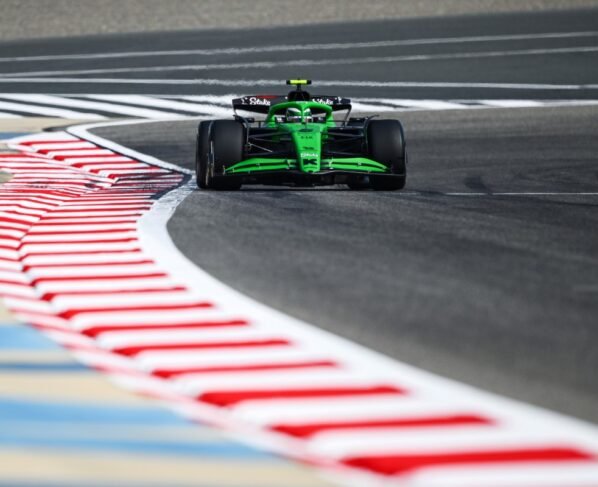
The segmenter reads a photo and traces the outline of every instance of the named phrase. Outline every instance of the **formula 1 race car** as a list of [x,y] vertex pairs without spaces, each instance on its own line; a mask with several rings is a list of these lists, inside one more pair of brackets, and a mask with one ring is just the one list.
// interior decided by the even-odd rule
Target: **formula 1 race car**
[[[233,100],[234,120],[203,120],[198,127],[196,159],[197,186],[202,189],[237,190],[244,184],[262,184],[304,186],[346,184],[353,189],[397,190],[404,188],[406,177],[406,152],[403,128],[399,120],[375,120],[371,117],[350,119],[351,103],[349,99],[336,96],[311,95],[301,87],[311,84],[311,80],[288,80],[287,84],[296,86],[287,96],[267,95],[246,96]],[[238,115],[237,110],[265,114],[265,120],[257,121]],[[333,120],[333,112],[346,111],[344,119],[340,121]]]

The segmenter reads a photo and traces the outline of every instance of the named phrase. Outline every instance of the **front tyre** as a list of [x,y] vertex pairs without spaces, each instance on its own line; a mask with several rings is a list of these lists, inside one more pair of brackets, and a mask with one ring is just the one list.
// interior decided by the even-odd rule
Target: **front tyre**
[[406,180],[406,152],[404,134],[402,126],[398,120],[375,120],[368,123],[367,134],[368,152],[371,159],[386,165],[393,176],[379,175],[372,174],[369,178],[371,187],[376,190],[398,190],[404,188]]
[[196,154],[195,165],[197,186],[202,189],[208,189],[206,178],[208,161],[209,141],[209,132],[211,121],[201,121],[198,127],[196,150]]
[[209,149],[208,166],[206,169],[206,184],[208,188],[218,190],[239,190],[243,182],[240,177],[230,176],[225,175],[225,168],[229,167],[243,160],[243,150],[245,142],[244,129],[242,124],[234,120],[219,120],[211,122],[209,133]]

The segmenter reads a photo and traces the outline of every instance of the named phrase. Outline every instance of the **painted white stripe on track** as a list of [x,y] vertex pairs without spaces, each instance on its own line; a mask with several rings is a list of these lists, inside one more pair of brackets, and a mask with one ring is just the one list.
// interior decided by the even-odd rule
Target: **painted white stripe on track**
[[0,58],[0,62],[14,62],[45,61],[75,59],[89,60],[94,59],[109,59],[135,57],[155,57],[201,55],[207,56],[216,55],[232,55],[271,52],[284,52],[297,51],[363,49],[404,46],[464,43],[492,42],[539,39],[560,39],[592,37],[598,36],[598,31],[580,31],[576,32],[562,32],[546,33],[473,36],[408,39],[336,43],[315,43],[233,47],[225,48],[149,51],[139,51],[95,53],[67,54],[7,57]]
[[[295,59],[287,61],[265,61],[205,64],[193,64],[166,66],[162,65],[143,67],[109,68],[97,69],[61,70],[32,71],[11,73],[3,75],[6,80],[15,77],[60,76],[87,75],[131,73],[147,73],[187,71],[208,71],[254,69],[278,69],[282,66],[320,66],[374,64],[428,61],[441,61],[461,59],[493,58],[519,56],[535,56],[598,52],[598,46],[582,46],[576,47],[541,49],[527,49],[496,51],[488,51],[435,54],[420,54],[410,55],[355,57],[351,58],[341,57],[326,59]],[[132,95],[126,102],[143,105],[147,105],[152,100],[142,96],[138,97],[139,102],[132,101],[137,97]],[[98,95],[93,97],[108,100],[125,101],[117,96],[107,95]],[[161,106],[165,108],[178,109],[163,102]]]
[[[63,97],[49,95],[27,94],[28,95],[15,94],[11,95],[3,93],[3,97],[27,102],[44,103],[49,105],[64,106],[104,111],[111,113],[116,113],[135,117],[148,118],[165,119],[178,118],[178,115],[171,114],[166,112],[141,108],[132,107],[115,104],[71,99]],[[63,118],[89,118],[87,117],[74,117],[70,115]]]
[[[39,106],[23,103],[17,103],[0,100],[0,109],[11,110],[23,113],[35,114],[36,115],[75,119],[91,119],[89,120],[105,119],[105,117],[92,113],[75,111],[59,108]],[[12,96],[7,94],[3,94],[3,98],[12,98]],[[33,101],[26,98],[22,101]],[[32,97],[36,95],[31,95]]]
[[[598,84],[561,84],[539,83],[497,83],[455,82],[420,82],[394,81],[386,82],[355,80],[351,81],[343,80],[318,80],[318,86],[343,87],[362,87],[377,88],[381,87],[402,88],[468,88],[491,89],[549,91],[561,90],[572,91],[598,90]],[[131,84],[154,85],[192,85],[213,86],[280,87],[280,79],[255,79],[251,80],[202,78],[186,79],[104,78],[91,78],[41,77],[39,78],[0,78],[0,83],[12,83],[16,82],[29,83],[54,84],[118,84],[127,85]],[[159,119],[164,117],[154,115],[145,117]],[[119,113],[115,110],[106,109],[105,111]],[[143,116],[130,113],[131,116]]]
[[[206,105],[182,102],[169,99],[164,99],[153,97],[138,95],[88,95],[85,97],[111,102],[128,103],[138,105],[162,108],[178,111],[203,114],[210,114],[210,111],[206,109]],[[227,111],[230,115],[230,110]]]

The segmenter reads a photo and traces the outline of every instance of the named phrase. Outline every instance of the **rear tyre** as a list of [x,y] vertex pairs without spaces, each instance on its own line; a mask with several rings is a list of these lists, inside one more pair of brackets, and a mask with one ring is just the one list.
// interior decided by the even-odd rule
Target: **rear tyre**
[[202,189],[208,189],[206,179],[208,159],[209,141],[209,135],[210,121],[202,121],[198,126],[196,150],[195,169],[197,186]]
[[209,133],[209,151],[208,164],[206,170],[206,186],[211,189],[220,190],[239,190],[242,184],[242,179],[239,177],[224,175],[225,168],[229,167],[243,160],[243,149],[245,141],[244,132],[244,128],[242,124],[233,120],[218,120],[211,123]]
[[373,173],[369,178],[371,187],[376,190],[397,190],[401,189],[405,186],[406,178],[406,153],[404,135],[402,126],[398,120],[375,120],[368,123],[367,138],[369,156],[374,160],[386,165],[394,176],[374,175]]

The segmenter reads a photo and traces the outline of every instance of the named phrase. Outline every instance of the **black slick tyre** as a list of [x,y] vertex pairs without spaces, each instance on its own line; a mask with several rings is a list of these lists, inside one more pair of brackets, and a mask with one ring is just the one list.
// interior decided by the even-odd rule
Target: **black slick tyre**
[[207,169],[206,174],[206,185],[209,189],[222,190],[239,190],[242,184],[242,179],[238,177],[224,175],[225,168],[229,167],[243,160],[243,150],[245,142],[244,132],[244,128],[242,124],[233,120],[219,120],[211,122],[209,132],[209,152]]
[[201,121],[198,127],[195,164],[196,178],[197,186],[202,189],[207,189],[206,179],[208,159],[210,121]]
[[367,141],[369,157],[374,160],[383,164],[388,167],[392,176],[384,175],[371,174],[369,178],[371,187],[376,190],[397,190],[401,189],[405,186],[406,178],[406,153],[404,136],[402,126],[398,120],[375,120],[368,123],[367,134]]

